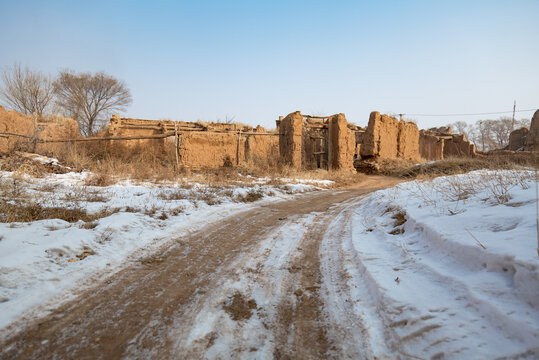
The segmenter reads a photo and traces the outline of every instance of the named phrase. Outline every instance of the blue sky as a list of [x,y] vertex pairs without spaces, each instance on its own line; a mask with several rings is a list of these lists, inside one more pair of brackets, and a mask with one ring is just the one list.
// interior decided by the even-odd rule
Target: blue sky
[[[272,128],[277,117],[298,110],[306,114],[324,115],[342,112],[355,124],[366,125],[370,111],[376,110],[387,113],[469,113],[511,110],[514,99],[519,109],[539,108],[539,1],[213,1],[0,1],[0,67],[4,68],[16,62],[52,74],[63,68],[84,72],[102,70],[125,81],[132,91],[133,102],[125,115],[138,118],[213,121],[234,116],[237,121]],[[420,127],[438,126],[457,120],[474,121],[481,117],[468,116],[460,118],[415,117]],[[530,117],[531,113],[519,113],[518,117]]]

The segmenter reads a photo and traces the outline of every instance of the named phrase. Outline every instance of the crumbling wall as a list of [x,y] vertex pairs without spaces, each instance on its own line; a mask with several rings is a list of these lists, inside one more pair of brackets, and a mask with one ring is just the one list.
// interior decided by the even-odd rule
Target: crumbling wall
[[398,126],[397,154],[396,157],[409,160],[417,160],[420,158],[419,149],[419,130],[416,124],[411,122],[399,121]]
[[298,111],[290,114],[280,121],[279,128],[279,149],[280,157],[284,164],[286,164],[298,169],[302,167],[302,148],[303,126],[303,118],[300,112]]
[[[187,167],[196,168],[214,168],[224,166],[231,166],[237,164],[237,154],[238,134],[232,133],[192,133],[186,132],[181,135],[181,139],[179,155],[180,164]],[[240,159],[244,159],[246,137],[242,137],[240,141]]]
[[[29,136],[33,136],[34,123],[33,118],[17,112],[15,111],[7,111],[0,105],[0,132],[13,133]],[[12,151],[18,148],[22,143],[28,140],[18,137],[8,137],[0,136],[0,152],[4,152],[4,153]]]
[[[107,127],[102,135],[105,137],[107,136],[114,137],[125,137],[146,136],[159,135],[165,133],[167,126],[173,129],[175,124],[171,121],[157,121],[136,119],[124,118],[114,115],[111,119]],[[121,143],[122,146],[130,148],[137,147],[151,147],[160,151],[165,151],[166,139],[162,138],[163,139],[141,139],[125,141]],[[118,145],[117,141],[115,144]]]
[[[77,122],[73,119],[60,117],[50,117],[42,119],[37,123],[37,129],[38,139],[42,140],[61,139],[72,139],[80,136]],[[0,132],[5,132],[28,136],[34,136],[34,117],[25,115],[15,111],[7,111],[0,105]],[[31,139],[13,136],[5,137],[0,136],[0,152],[7,152],[19,149],[22,150],[32,150],[32,146],[28,143]],[[37,143],[36,151],[42,153],[49,153],[57,149],[62,144],[58,143]]]
[[344,114],[340,113],[332,116],[328,119],[328,168],[334,170],[349,170],[353,169],[353,164],[355,149],[355,134],[348,128],[348,124]]
[[531,123],[527,140],[527,144],[526,149],[530,151],[539,151],[539,110],[537,110],[534,114]]
[[465,135],[461,134],[452,134],[450,140],[445,140],[444,145],[443,154],[443,158],[452,157],[471,157],[475,156],[476,150],[475,145],[466,140]]
[[386,115],[382,115],[377,111],[370,113],[369,124],[363,136],[363,141],[360,148],[360,154],[362,158],[387,158],[389,159],[402,158],[413,160],[418,160],[420,156],[419,153],[419,131],[416,124],[399,120],[393,117]]
[[[251,163],[255,165],[260,164],[268,165],[269,164],[275,164],[279,156],[279,140],[278,136],[266,135],[247,135],[245,145],[245,162]],[[266,132],[263,128],[258,132]]]
[[419,137],[419,149],[421,158],[428,160],[438,160],[443,159],[444,140],[428,131],[422,130]]
[[525,127],[518,129],[511,132],[509,139],[509,143],[507,147],[507,150],[517,151],[518,150],[525,150],[525,149],[527,145],[527,139],[529,135],[529,130]]

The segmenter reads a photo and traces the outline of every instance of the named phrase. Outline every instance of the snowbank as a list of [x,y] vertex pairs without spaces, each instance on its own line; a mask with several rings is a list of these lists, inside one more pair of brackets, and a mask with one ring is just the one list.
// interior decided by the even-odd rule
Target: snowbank
[[[414,181],[372,194],[358,205],[344,228],[337,222],[329,230],[320,252],[326,290],[329,316],[335,320],[347,317],[341,306],[350,306],[368,339],[369,354],[381,358],[475,358],[515,357],[532,359],[539,355],[539,258],[537,253],[536,220],[536,185],[533,172],[523,171],[476,171],[469,174],[443,177],[427,182]],[[339,268],[348,273],[347,282],[340,287],[330,284]],[[351,297],[346,300],[355,305],[339,304],[340,292],[344,287]]]
[[274,186],[261,184],[223,188],[205,186],[195,183],[141,184],[125,181],[106,187],[84,186],[86,179],[94,174],[85,172],[81,173],[52,174],[44,178],[38,178],[7,172],[0,172],[0,186],[4,192],[9,192],[10,203],[32,200],[42,206],[81,209],[92,215],[107,211],[106,216],[91,222],[80,221],[72,223],[58,219],[43,220],[28,222],[0,223],[0,329],[21,317],[26,312],[42,305],[53,307],[59,301],[58,294],[64,301],[70,297],[70,292],[82,284],[89,284],[93,276],[107,276],[119,270],[127,260],[139,258],[187,232],[196,230],[208,223],[222,219],[254,206],[253,201],[258,205],[290,198],[300,193],[317,189],[313,184],[289,184]]

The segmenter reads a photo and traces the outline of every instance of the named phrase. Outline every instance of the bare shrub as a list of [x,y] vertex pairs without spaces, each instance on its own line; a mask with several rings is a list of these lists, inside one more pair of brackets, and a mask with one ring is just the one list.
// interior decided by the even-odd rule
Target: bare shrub
[[262,190],[252,190],[254,189],[247,191],[247,194],[243,195],[241,194],[237,196],[235,200],[239,202],[246,202],[244,203],[253,202],[259,200],[264,197],[264,194]]

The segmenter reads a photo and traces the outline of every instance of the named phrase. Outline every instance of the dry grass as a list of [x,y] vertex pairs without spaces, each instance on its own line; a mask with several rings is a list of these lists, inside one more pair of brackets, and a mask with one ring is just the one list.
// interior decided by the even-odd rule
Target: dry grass
[[57,207],[44,207],[36,202],[29,202],[21,204],[15,204],[1,200],[0,205],[0,222],[8,223],[17,222],[29,222],[47,219],[60,219],[72,223],[81,220],[85,222],[90,222],[111,215],[118,210],[104,211],[94,214],[89,214],[83,209],[76,207],[71,208]]
[[511,156],[498,156],[494,155],[485,157],[469,158],[450,158],[442,160],[420,164],[416,164],[406,160],[383,160],[378,163],[379,168],[378,173],[384,175],[405,178],[412,178],[429,179],[440,176],[448,175],[461,174],[476,170],[487,169],[491,170],[506,169],[516,169],[524,167],[537,167],[537,154],[517,154]]

